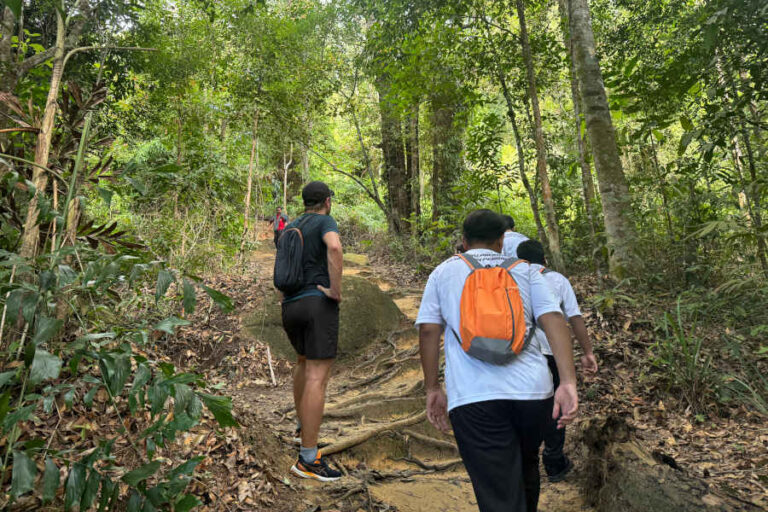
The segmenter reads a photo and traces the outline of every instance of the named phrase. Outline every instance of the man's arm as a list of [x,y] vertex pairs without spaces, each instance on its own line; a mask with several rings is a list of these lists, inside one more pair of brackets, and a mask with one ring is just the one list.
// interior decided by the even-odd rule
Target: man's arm
[[327,257],[330,282],[330,288],[326,288],[318,285],[318,288],[330,298],[341,303],[341,286],[343,263],[343,251],[339,233],[335,231],[329,231],[323,235],[323,241],[327,248]]
[[419,342],[421,363],[424,374],[424,382],[427,395],[427,417],[431,424],[443,433],[447,433],[450,429],[447,411],[447,400],[439,381],[439,369],[440,337],[443,331],[443,325],[426,323],[419,325]]
[[551,312],[540,315],[537,319],[537,325],[543,328],[555,358],[560,378],[560,384],[555,394],[555,405],[552,418],[559,418],[558,426],[562,427],[571,422],[575,418],[578,407],[578,401],[576,389],[576,379],[570,331],[561,313]]
[[590,338],[583,318],[580,314],[569,318],[569,322],[576,338],[581,348],[583,355],[581,359],[583,370],[589,373],[596,373],[598,368],[597,362],[593,352],[592,342]]

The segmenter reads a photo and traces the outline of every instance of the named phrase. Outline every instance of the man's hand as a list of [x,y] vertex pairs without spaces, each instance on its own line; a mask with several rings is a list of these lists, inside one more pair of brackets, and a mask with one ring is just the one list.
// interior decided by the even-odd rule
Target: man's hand
[[582,369],[585,373],[593,375],[597,373],[598,369],[598,364],[595,357],[593,353],[584,354],[581,358]]
[[578,409],[578,400],[575,383],[561,383],[555,392],[554,401],[554,405],[552,417],[558,420],[558,428],[563,428],[575,419]]
[[342,302],[341,293],[335,291],[330,288],[327,288],[317,284],[317,289],[324,293],[326,297],[339,303]]
[[440,387],[436,389],[431,389],[427,391],[426,407],[427,411],[427,419],[436,429],[445,434],[449,433],[450,429],[447,410],[447,399],[445,393]]

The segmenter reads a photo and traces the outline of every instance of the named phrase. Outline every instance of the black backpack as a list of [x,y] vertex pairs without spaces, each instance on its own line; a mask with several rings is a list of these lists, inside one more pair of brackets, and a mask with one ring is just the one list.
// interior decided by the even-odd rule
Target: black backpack
[[301,229],[310,217],[308,216],[295,226],[284,230],[277,243],[277,248],[274,267],[273,280],[274,286],[279,290],[288,295],[298,292],[304,285],[303,258],[303,247],[304,243]]

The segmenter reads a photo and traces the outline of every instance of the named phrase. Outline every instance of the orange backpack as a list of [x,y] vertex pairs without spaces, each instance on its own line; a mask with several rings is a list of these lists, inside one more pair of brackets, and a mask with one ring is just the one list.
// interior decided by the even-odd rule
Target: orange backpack
[[470,267],[471,271],[464,284],[460,305],[460,335],[457,335],[465,352],[469,355],[485,362],[501,365],[511,362],[526,348],[532,336],[534,326],[526,336],[527,329],[523,304],[517,284],[510,271],[518,264],[526,261],[515,258],[507,259],[497,266],[485,267],[470,255],[466,254],[457,255]]

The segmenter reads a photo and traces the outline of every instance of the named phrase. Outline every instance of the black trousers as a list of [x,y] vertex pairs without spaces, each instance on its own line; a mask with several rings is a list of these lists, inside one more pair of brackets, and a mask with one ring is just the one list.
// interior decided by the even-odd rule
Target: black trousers
[[542,400],[494,400],[474,403],[454,408],[449,414],[461,456],[472,482],[480,512],[536,512],[538,503],[540,487],[538,454],[547,417],[552,414],[553,398]]
[[277,247],[279,238],[282,233],[282,231],[274,231],[274,241],[275,247]]
[[[553,420],[550,413],[544,432],[544,449],[542,455],[542,459],[547,475],[556,475],[565,469],[568,463],[567,458],[564,453],[565,433],[565,427],[561,429],[557,429],[557,420]],[[552,375],[554,388],[556,390],[560,383],[558,371],[554,356],[550,355],[545,355]]]

